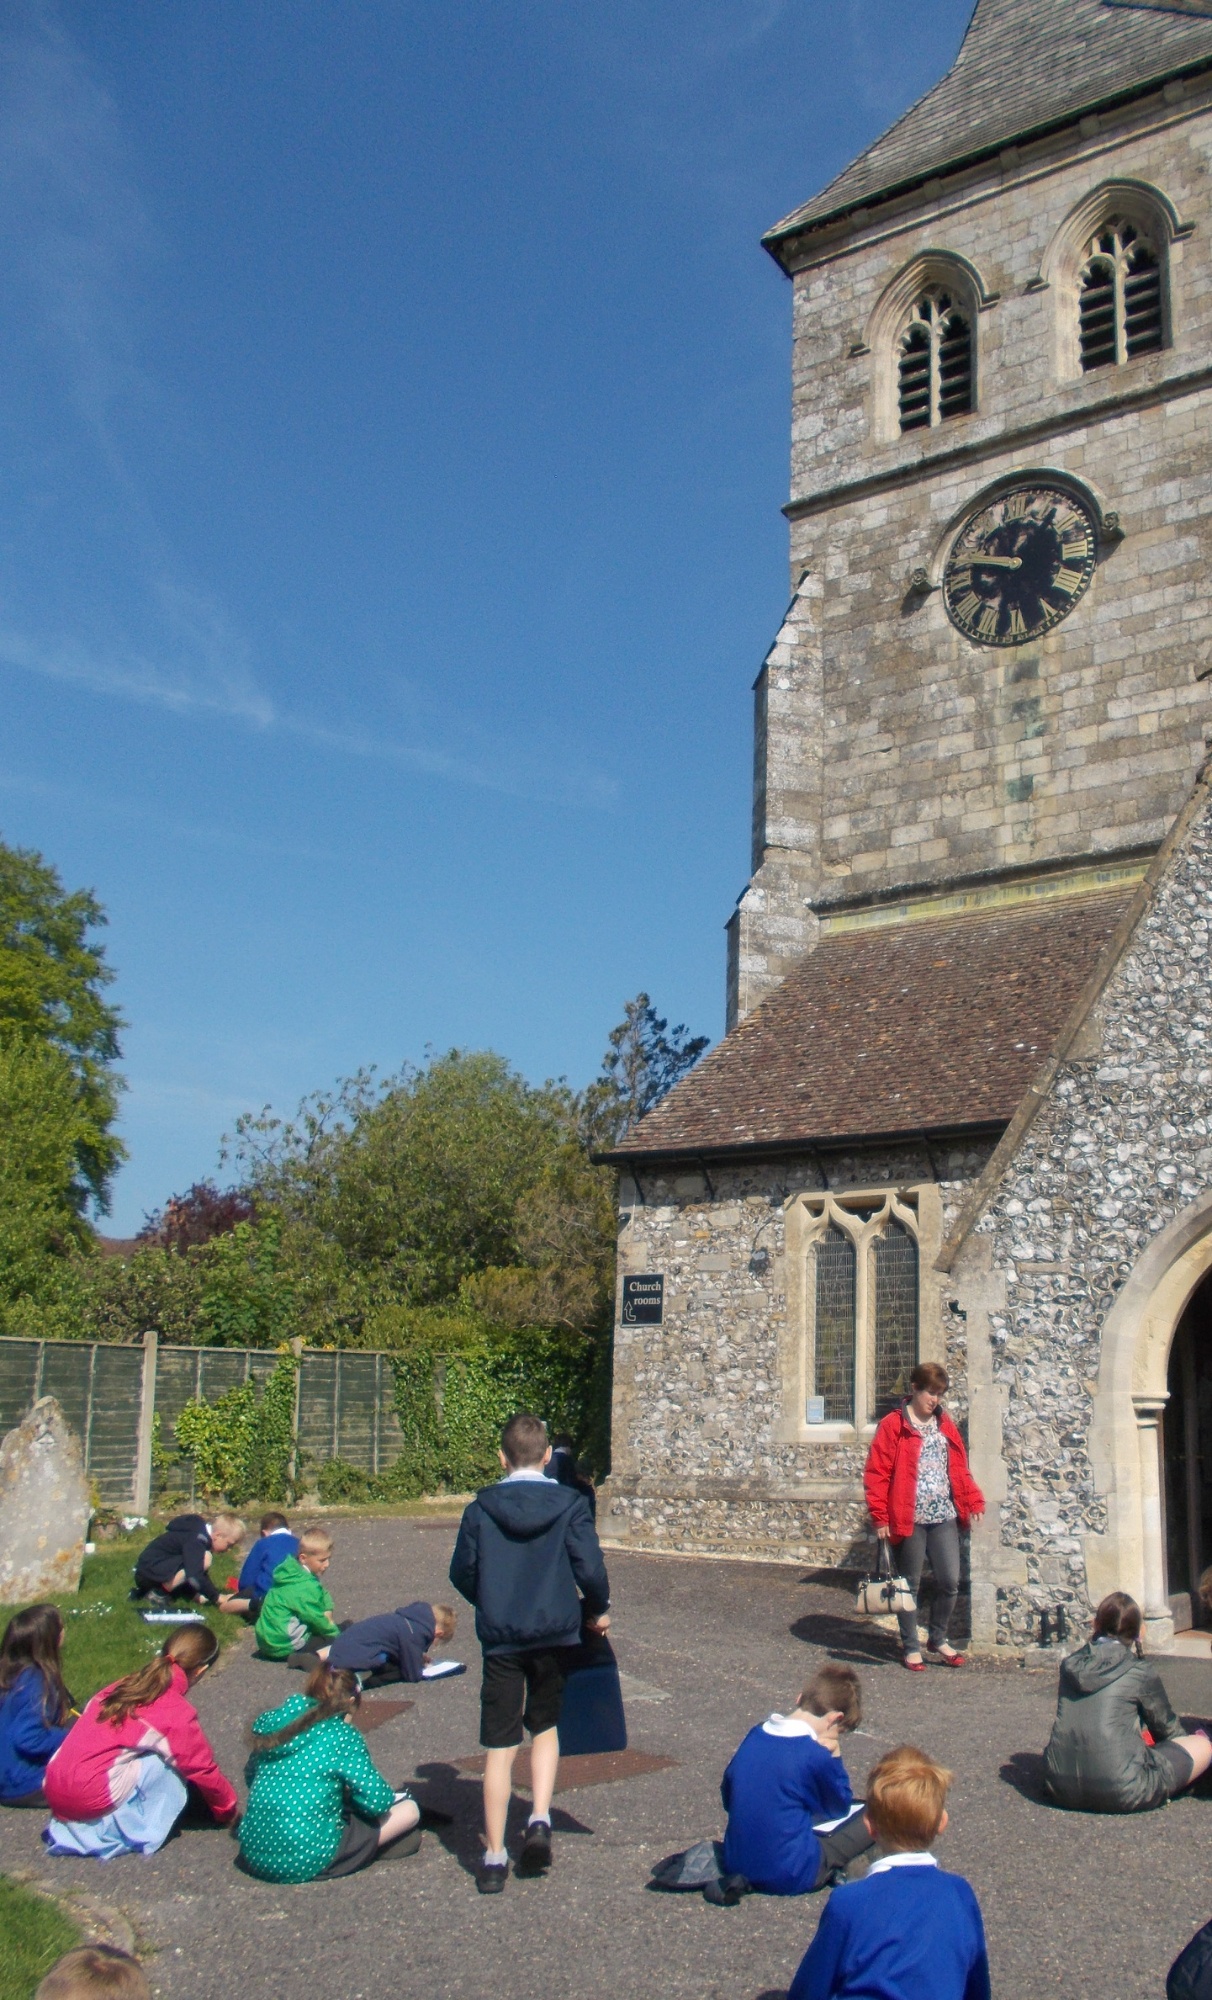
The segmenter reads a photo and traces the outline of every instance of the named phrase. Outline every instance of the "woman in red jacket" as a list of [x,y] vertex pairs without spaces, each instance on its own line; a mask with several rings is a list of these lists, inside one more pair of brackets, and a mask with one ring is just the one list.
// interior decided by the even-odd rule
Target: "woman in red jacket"
[[[971,1475],[961,1435],[941,1405],[950,1380],[940,1364],[926,1362],[912,1370],[910,1399],[880,1422],[869,1451],[864,1479],[867,1504],[879,1539],[891,1544],[895,1569],[906,1578],[916,1598],[924,1562],[929,1560],[935,1584],[927,1651],[951,1668],[961,1666],[965,1657],[949,1645],[947,1634],[957,1599],[960,1576],[959,1532],[984,1513],[985,1499]],[[924,1671],[915,1611],[898,1613],[906,1668]]]

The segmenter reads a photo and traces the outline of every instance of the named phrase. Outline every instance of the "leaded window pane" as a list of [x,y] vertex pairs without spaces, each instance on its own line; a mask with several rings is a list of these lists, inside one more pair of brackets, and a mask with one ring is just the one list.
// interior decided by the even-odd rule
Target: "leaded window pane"
[[815,1314],[814,1395],[824,1398],[825,1421],[852,1422],[854,1417],[856,1322],[856,1252],[849,1235],[832,1223],[815,1245]]
[[908,1390],[910,1373],[918,1360],[918,1247],[910,1233],[891,1220],[874,1243],[874,1278],[875,1300],[874,1325],[874,1414],[877,1420],[897,1404]]

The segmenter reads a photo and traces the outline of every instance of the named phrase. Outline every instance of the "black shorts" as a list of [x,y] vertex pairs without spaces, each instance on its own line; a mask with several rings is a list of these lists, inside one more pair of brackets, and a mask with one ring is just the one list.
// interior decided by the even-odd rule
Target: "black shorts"
[[1194,1775],[1195,1766],[1190,1754],[1174,1741],[1163,1741],[1154,1747],[1153,1754],[1165,1766],[1167,1795],[1171,1797],[1191,1784]]
[[569,1655],[574,1648],[552,1647],[515,1652],[486,1654],[483,1660],[480,1745],[489,1749],[521,1745],[524,1725],[532,1736],[558,1726]]

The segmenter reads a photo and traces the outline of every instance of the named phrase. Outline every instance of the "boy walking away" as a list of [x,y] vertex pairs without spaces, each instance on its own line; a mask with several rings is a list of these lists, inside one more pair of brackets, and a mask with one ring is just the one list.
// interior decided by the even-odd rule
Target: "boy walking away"
[[840,1736],[857,1728],[861,1720],[861,1689],[854,1668],[828,1661],[809,1681],[790,1715],[774,1714],[748,1733],[726,1769],[720,1790],[729,1821],[722,1850],[725,1878],[744,1878],[751,1889],[774,1895],[798,1895],[821,1889],[842,1876],[849,1862],[872,1847],[875,1839],[854,1800],[839,1746]]
[[393,1612],[353,1622],[329,1646],[317,1649],[330,1667],[354,1672],[365,1690],[422,1679],[431,1646],[436,1642],[446,1643],[455,1635],[456,1615],[452,1607],[416,1601]]
[[309,1526],[302,1531],[297,1556],[287,1556],[274,1570],[271,1584],[254,1627],[260,1655],[311,1671],[318,1663],[317,1648],[336,1638],[340,1629],[333,1615],[333,1600],[321,1581],[330,1564],[334,1538],[322,1526]]
[[866,1812],[869,1828],[882,1852],[863,1881],[836,1888],[790,1989],[788,2000],[857,2000],[857,1996],[896,1995],[898,2000],[990,2000],[990,1979],[982,1919],[976,1897],[966,1879],[941,1872],[930,1850],[949,1820],[944,1806],[952,1775],[915,1748],[904,1746],[885,1755],[869,1773]]
[[172,1609],[182,1602],[205,1601],[226,1610],[231,1596],[218,1590],[209,1575],[213,1555],[225,1553],[239,1544],[245,1533],[243,1521],[231,1514],[219,1513],[211,1524],[199,1515],[185,1515],[172,1519],[165,1530],[146,1545],[137,1558],[131,1600],[137,1602],[146,1598],[153,1609]]
[[486,1851],[477,1872],[477,1887],[482,1894],[500,1893],[507,1879],[506,1825],[514,1760],[525,1728],[531,1732],[531,1787],[533,1807],[517,1867],[521,1875],[541,1874],[552,1863],[550,1811],[559,1759],[558,1727],[568,1653],[580,1643],[584,1608],[587,1631],[604,1634],[609,1625],[609,1589],[606,1570],[586,1499],[575,1489],[545,1476],[551,1452],[544,1423],[525,1411],[512,1417],[503,1429],[499,1455],[504,1478],[479,1492],[463,1515],[450,1570],[451,1584],[476,1607],[476,1632],[483,1649],[480,1740],[487,1753],[484,1780]]
[[287,1517],[279,1511],[270,1511],[262,1516],[259,1526],[259,1536],[240,1570],[236,1594],[224,1608],[242,1614],[254,1623],[259,1616],[263,1601],[271,1587],[274,1570],[289,1556],[298,1555],[299,1539],[291,1533]]

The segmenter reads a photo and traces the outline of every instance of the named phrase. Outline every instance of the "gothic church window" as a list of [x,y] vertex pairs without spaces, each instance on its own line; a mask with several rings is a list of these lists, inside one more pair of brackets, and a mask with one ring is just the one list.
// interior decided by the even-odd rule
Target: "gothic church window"
[[851,1205],[831,1197],[811,1198],[814,1212],[808,1271],[808,1350],[805,1389],[820,1419],[827,1424],[858,1425],[875,1423],[906,1393],[909,1374],[918,1359],[920,1262],[915,1217],[894,1195]]
[[946,291],[932,286],[917,298],[899,343],[897,378],[899,425],[902,434],[938,424],[974,409],[973,344],[971,321]]
[[1161,264],[1157,253],[1129,222],[1121,221],[1103,227],[1086,246],[1085,260],[1080,272],[1078,301],[1080,362],[1083,373],[1115,365],[1165,346]]

